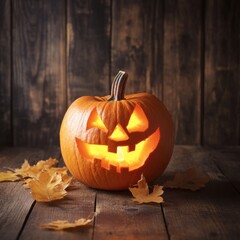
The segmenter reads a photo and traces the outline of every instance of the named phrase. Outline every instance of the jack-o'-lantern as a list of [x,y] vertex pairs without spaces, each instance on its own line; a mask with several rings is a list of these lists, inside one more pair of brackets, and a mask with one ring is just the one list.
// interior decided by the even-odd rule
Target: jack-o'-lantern
[[127,78],[127,74],[121,70],[115,78],[113,82],[110,96],[100,97],[87,96],[81,97],[74,101],[68,109],[62,122],[60,133],[60,145],[63,158],[69,170],[75,178],[88,186],[95,188],[113,190],[127,189],[131,185],[136,183],[142,173],[149,182],[160,176],[166,167],[172,155],[174,134],[172,121],[169,113],[161,101],[153,95],[146,93],[124,95]]

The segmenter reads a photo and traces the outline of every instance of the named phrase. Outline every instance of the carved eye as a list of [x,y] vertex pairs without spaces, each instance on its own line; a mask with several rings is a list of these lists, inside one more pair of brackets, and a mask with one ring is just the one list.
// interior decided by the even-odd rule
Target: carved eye
[[97,112],[96,108],[94,108],[89,117],[87,125],[87,130],[91,128],[96,128],[100,129],[105,132],[109,131],[108,130],[101,119]]
[[148,130],[148,120],[144,112],[141,107],[137,104],[135,107],[133,112],[129,120],[127,127],[127,129],[130,133],[135,132],[144,132],[147,128]]

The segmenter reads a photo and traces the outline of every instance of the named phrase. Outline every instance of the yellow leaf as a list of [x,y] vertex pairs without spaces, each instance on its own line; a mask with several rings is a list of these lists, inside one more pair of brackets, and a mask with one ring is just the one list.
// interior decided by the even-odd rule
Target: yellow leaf
[[18,167],[16,170],[15,168],[15,173],[16,173],[21,176],[23,177],[27,177],[29,175],[27,173],[30,168],[30,166],[27,160],[24,160],[24,162],[19,170]]
[[205,187],[206,183],[209,182],[209,176],[200,171],[195,168],[189,168],[189,169],[183,172],[177,172],[172,180],[167,181],[164,185],[165,188],[172,188],[185,189],[195,191],[201,188]]
[[42,170],[51,168],[53,166],[58,163],[58,160],[56,159],[54,159],[50,157],[49,159],[45,160],[41,160],[37,162],[36,166],[37,168]]
[[135,201],[139,203],[147,203],[152,202],[159,203],[163,202],[163,198],[160,196],[165,192],[161,189],[164,187],[157,185],[155,185],[153,190],[152,193],[149,193],[149,188],[145,178],[142,174],[140,179],[137,184],[139,186],[137,187],[129,188],[134,198],[133,201]]
[[66,184],[70,184],[70,183],[72,179],[73,178],[69,176],[67,172],[68,171],[66,167],[61,167],[63,168],[51,168],[47,170],[51,175],[55,173],[53,172],[59,172],[57,173],[61,174],[63,183]]
[[31,178],[35,178],[37,179],[39,177],[40,173],[49,169],[58,162],[58,160],[51,158],[50,158],[46,160],[40,160],[36,165],[30,166],[30,165],[26,159],[20,169],[15,169],[15,172],[19,175],[20,175],[24,178],[30,177]]
[[28,185],[31,180],[32,182],[32,178],[27,178],[23,180],[23,187],[25,188],[29,188],[29,185]]
[[[51,175],[52,175],[56,172],[60,174],[61,174],[62,178],[62,182],[65,184],[69,185],[72,179],[73,178],[69,176],[67,172],[68,171],[66,167],[61,167],[63,168],[49,168],[45,169],[45,172],[47,172]],[[40,171],[37,173],[36,171],[35,177],[33,177],[25,178],[23,183],[23,187],[25,188],[29,188],[29,182],[33,180],[31,179],[39,179],[40,174],[44,171]]]
[[15,172],[9,171],[5,171],[7,172],[0,172],[0,182],[9,181],[15,181],[20,180],[20,177],[18,176],[17,175]]
[[56,164],[58,160],[50,158],[46,160],[41,160],[35,165],[31,166],[27,160],[25,160],[21,167],[21,168],[13,170],[16,172],[10,172],[10,171],[3,173],[0,172],[0,181],[8,181],[23,180],[23,188],[31,188],[32,197],[37,201],[47,202],[63,198],[67,193],[65,189],[68,187],[72,179],[73,178],[68,175],[66,167],[58,168],[51,167]]
[[56,200],[61,199],[67,194],[66,189],[70,183],[70,180],[63,182],[61,173],[55,172],[51,174],[47,171],[45,171],[40,174],[38,179],[31,179],[33,180],[28,182],[28,186],[30,187],[33,199],[37,201],[44,202],[48,202]]
[[52,230],[67,230],[75,228],[82,228],[88,225],[93,221],[95,215],[93,213],[92,216],[87,217],[89,218],[81,218],[72,223],[66,220],[59,220],[55,221],[45,224],[41,224],[40,227]]

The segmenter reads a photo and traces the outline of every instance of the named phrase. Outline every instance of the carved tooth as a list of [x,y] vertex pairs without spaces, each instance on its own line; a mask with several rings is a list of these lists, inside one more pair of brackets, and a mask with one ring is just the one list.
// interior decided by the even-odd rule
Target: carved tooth
[[109,162],[107,160],[103,159],[102,159],[101,163],[101,167],[106,169],[109,170],[110,168]]
[[121,167],[119,166],[117,166],[116,172],[121,173]]
[[129,152],[134,151],[135,151],[135,144],[131,144],[133,145],[129,145]]

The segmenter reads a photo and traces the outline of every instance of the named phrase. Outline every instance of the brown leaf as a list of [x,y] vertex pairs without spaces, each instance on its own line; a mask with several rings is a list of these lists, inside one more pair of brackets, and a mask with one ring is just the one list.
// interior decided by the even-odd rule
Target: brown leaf
[[[66,167],[61,167],[63,168],[47,168],[46,167],[45,172],[47,172],[51,175],[52,175],[56,172],[60,174],[61,174],[62,178],[62,182],[65,184],[69,185],[72,179],[73,178],[69,176],[67,172],[68,171]],[[30,182],[34,179],[39,179],[40,174],[45,171],[40,171],[37,173],[36,171],[35,177],[30,178],[29,176],[29,178],[25,178],[23,183],[23,187],[25,188],[29,188],[29,182]]]
[[46,160],[41,160],[35,165],[31,166],[27,160],[25,160],[21,167],[21,168],[13,170],[16,172],[11,172],[9,171],[4,173],[0,173],[0,181],[8,181],[23,180],[23,187],[27,188],[31,188],[32,197],[37,201],[47,202],[63,198],[67,193],[65,189],[68,187],[72,179],[73,178],[68,175],[66,167],[58,168],[51,167],[56,164],[58,160],[50,158]]
[[46,171],[48,171],[50,175],[54,174],[54,172],[56,172],[60,174],[61,174],[63,183],[69,185],[72,179],[73,178],[69,176],[67,172],[68,172],[68,169],[65,167],[61,167],[63,168],[51,168]]
[[70,183],[70,182],[69,178],[68,180],[64,182],[61,174],[57,172],[55,172],[51,174],[47,171],[45,171],[40,174],[38,179],[32,179],[34,180],[28,182],[28,186],[30,187],[33,199],[37,201],[44,202],[48,202],[56,200],[61,199],[67,194],[66,189]]
[[30,168],[31,167],[26,159],[25,161],[24,159],[24,162],[19,170],[18,167],[16,170],[15,168],[15,173],[16,173],[21,176],[23,177],[27,177],[28,176],[27,172]]
[[82,228],[88,225],[93,221],[95,215],[93,214],[87,218],[81,218],[72,223],[66,220],[59,220],[55,221],[45,224],[41,224],[40,227],[52,230],[67,230],[71,229]]
[[163,202],[163,198],[160,196],[165,192],[161,189],[164,187],[157,185],[155,185],[153,190],[152,193],[149,193],[149,188],[145,178],[142,174],[140,179],[137,184],[138,187],[129,188],[129,189],[134,197],[133,200],[139,203],[147,203],[152,202],[159,203]]
[[5,171],[7,172],[0,172],[0,182],[9,181],[17,181],[21,179],[15,172],[9,171]]
[[51,158],[50,158],[46,160],[41,160],[35,165],[31,166],[26,159],[20,169],[15,169],[15,171],[16,173],[24,178],[28,178],[27,177],[38,179],[39,176],[41,172],[45,171],[49,169],[58,162],[58,160]]
[[204,173],[200,171],[195,168],[190,168],[183,172],[177,172],[172,180],[167,181],[164,185],[165,188],[172,188],[185,189],[195,191],[201,188],[205,187],[206,183],[209,182],[209,176]]

